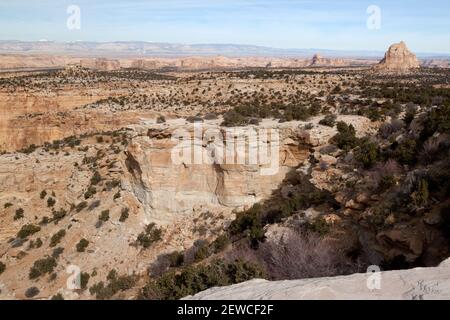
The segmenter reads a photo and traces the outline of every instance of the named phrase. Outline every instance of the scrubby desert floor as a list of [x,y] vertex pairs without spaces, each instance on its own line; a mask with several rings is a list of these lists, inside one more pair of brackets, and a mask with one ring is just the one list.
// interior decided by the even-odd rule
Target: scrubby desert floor
[[[376,73],[369,67],[248,68],[237,70],[149,70],[133,68],[103,71],[76,66],[58,70],[0,73],[0,298],[8,299],[178,299],[215,286],[229,285],[256,278],[283,280],[350,274],[365,271],[369,265],[378,265],[383,271],[437,265],[449,256],[450,224],[450,73],[448,69],[424,68],[401,74]],[[276,174],[261,176],[259,164],[174,164],[170,154],[177,143],[171,138],[176,129],[192,133],[196,123],[223,134],[232,127],[278,130],[280,136]],[[206,149],[211,142],[204,138],[200,147]]]

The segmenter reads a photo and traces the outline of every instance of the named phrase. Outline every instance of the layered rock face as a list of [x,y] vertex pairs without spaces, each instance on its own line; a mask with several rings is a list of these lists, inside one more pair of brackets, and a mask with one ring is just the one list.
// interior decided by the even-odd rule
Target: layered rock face
[[83,67],[102,71],[111,71],[120,69],[121,65],[119,60],[110,60],[103,58],[99,58],[95,59],[82,59],[79,64]]
[[315,54],[312,59],[309,66],[313,66],[311,67],[317,66],[317,67],[321,66],[325,67],[344,66],[349,64],[343,59],[337,59],[325,58],[319,55],[320,54]]
[[0,151],[11,151],[23,148],[32,144],[39,145],[69,136],[98,131],[117,129],[127,124],[138,123],[140,112],[127,112],[118,117],[110,111],[90,111],[76,112],[72,110],[76,107],[97,101],[108,96],[108,90],[103,93],[96,89],[88,90],[70,90],[52,95],[44,93],[40,94],[34,93],[20,93],[16,94],[0,93]]
[[400,43],[394,44],[390,46],[384,57],[376,67],[375,65],[375,70],[379,71],[388,72],[405,72],[420,68],[420,63],[416,56],[408,49],[405,43],[402,40]]
[[195,300],[224,300],[228,299],[243,300],[294,300],[311,299],[315,300],[342,299],[361,299],[365,300],[382,299],[424,300],[450,299],[450,261],[446,260],[437,268],[420,268],[416,269],[352,275],[328,278],[323,278],[281,281],[272,282],[265,280],[258,279],[227,287],[209,289],[196,295],[185,298]]
[[[239,151],[232,162],[224,160],[218,163],[205,163],[205,158],[197,162],[193,155],[196,147],[200,154],[205,155],[211,143],[203,141],[198,142],[194,138],[194,132],[186,131],[189,137],[178,151],[189,157],[183,157],[181,164],[174,156],[174,151],[181,146],[171,138],[173,132],[179,129],[190,129],[184,125],[177,128],[173,127],[164,129],[149,129],[147,136],[139,136],[133,140],[127,151],[127,167],[131,175],[131,190],[144,205],[148,220],[163,223],[170,222],[171,216],[175,217],[180,214],[190,214],[194,208],[200,206],[216,209],[241,209],[252,205],[269,197],[272,191],[279,187],[288,172],[308,159],[309,153],[308,147],[299,143],[297,130],[287,129],[280,131],[279,145],[268,146],[268,153],[270,161],[263,164],[249,162],[249,153],[253,152],[247,144],[244,149],[244,155],[245,161],[238,161]],[[211,131],[215,129],[218,134],[225,136],[225,130],[218,127],[211,126],[204,129]],[[227,149],[231,142],[224,137],[224,144]],[[271,149],[278,153],[272,157]],[[248,133],[242,132],[243,137]],[[266,174],[264,168],[268,170]]]
[[[157,124],[146,126],[140,129],[146,131],[133,139],[126,152],[127,175],[124,180],[128,181],[127,190],[135,195],[143,205],[147,220],[165,224],[169,223],[181,215],[189,215],[197,208],[208,208],[213,212],[236,209],[242,210],[271,197],[273,191],[279,188],[288,173],[298,167],[309,167],[310,148],[327,144],[328,139],[337,133],[336,128],[317,125],[321,117],[310,119],[314,125],[313,129],[307,131],[303,129],[305,122],[279,123],[268,121],[256,126],[235,131],[231,127],[232,135],[227,135],[228,129],[219,127],[214,121],[203,124],[203,139],[199,141],[195,137],[195,127],[191,124],[179,123],[175,120],[164,125]],[[196,162],[194,157],[195,147],[203,155],[211,151],[213,140],[207,137],[212,131],[223,140],[225,159],[216,163],[207,163],[202,155],[202,161]],[[263,130],[267,130],[267,161],[261,161],[259,150],[257,163],[251,162],[248,154],[256,154],[256,146],[248,144],[249,130],[255,130],[259,138]],[[374,129],[371,121],[359,116],[348,115],[337,118],[354,125],[359,137]],[[314,175],[318,185],[326,184],[327,172],[322,170]],[[173,137],[180,133],[179,129],[184,132],[182,147]],[[236,150],[240,137],[246,142],[242,153]],[[230,149],[230,145],[234,145],[233,162],[229,163],[227,153]],[[272,141],[274,132],[278,132],[278,141]],[[262,148],[258,141],[257,148]],[[176,158],[181,154],[183,158]],[[244,161],[239,160],[240,155]]]

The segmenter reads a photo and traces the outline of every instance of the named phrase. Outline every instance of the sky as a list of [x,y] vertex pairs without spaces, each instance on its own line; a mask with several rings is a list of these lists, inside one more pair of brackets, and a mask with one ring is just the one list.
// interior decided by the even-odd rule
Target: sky
[[[344,50],[374,50],[385,51],[390,44],[404,40],[413,51],[422,52],[450,53],[450,0],[368,0],[240,0],[71,0],[0,0],[0,40],[12,40],[33,41],[44,40],[59,41],[141,41],[198,44],[224,43],[258,45],[280,48],[314,48]],[[67,27],[67,20],[74,17],[72,13],[66,13],[69,5],[76,5],[80,10],[80,29]],[[379,20],[373,11],[367,12],[368,7],[375,5],[380,9]],[[368,28],[367,20],[379,22],[379,28]]]

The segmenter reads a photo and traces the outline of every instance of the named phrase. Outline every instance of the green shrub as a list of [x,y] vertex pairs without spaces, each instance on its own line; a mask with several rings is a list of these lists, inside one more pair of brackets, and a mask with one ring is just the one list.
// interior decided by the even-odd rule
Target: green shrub
[[417,109],[415,108],[409,108],[406,112],[403,120],[408,127],[414,119],[416,115],[417,111]]
[[337,128],[338,132],[332,139],[333,142],[341,149],[348,151],[357,146],[358,140],[356,137],[356,131],[352,124],[348,125],[344,122],[341,121],[337,123]]
[[449,105],[438,107],[440,108],[434,108],[428,113],[423,125],[423,129],[420,134],[421,141],[424,141],[435,134],[436,132],[443,133],[450,133],[450,103]]
[[84,239],[82,239],[77,243],[76,248],[77,252],[84,252],[87,247],[88,247],[89,243],[89,241],[83,238]]
[[88,203],[85,201],[81,201],[83,202],[78,203],[75,207],[76,212],[78,213],[80,212],[87,207]]
[[56,224],[61,220],[67,215],[67,211],[66,210],[61,208],[61,209],[52,213],[53,214],[52,221]]
[[83,272],[80,275],[80,286],[82,290],[86,290],[90,277],[89,273]]
[[357,160],[363,164],[364,168],[368,169],[372,167],[379,159],[379,155],[380,153],[378,147],[375,143],[370,141],[369,139],[365,138],[366,139],[362,139],[359,145],[359,149],[355,154],[356,161]]
[[162,115],[160,115],[157,119],[157,121],[155,121],[159,124],[167,122],[166,121],[165,117]]
[[45,198],[47,194],[46,190],[42,190],[40,194],[40,199],[44,199]]
[[216,286],[224,286],[250,280],[256,278],[264,278],[264,272],[258,265],[240,260],[230,263],[226,263],[223,261],[217,260],[208,265],[195,265],[186,267],[180,272],[170,271],[157,278],[150,281],[142,288],[139,298],[143,299],[164,300],[174,300],[179,299],[188,295],[192,295],[209,288]]
[[128,219],[129,215],[129,208],[122,208],[121,213],[119,220],[120,222],[124,222]]
[[320,124],[325,126],[334,127],[336,123],[337,116],[333,114],[329,115],[326,115],[323,119],[319,121],[319,125]]
[[4,206],[5,210],[6,209],[13,206],[13,204],[8,202],[9,203],[5,203]]
[[55,200],[51,197],[50,196],[47,200],[47,206],[49,207],[53,207],[55,205],[56,201],[57,200]]
[[36,248],[40,248],[43,244],[43,240],[42,242],[41,238],[37,238],[35,242],[34,243],[34,244]]
[[89,186],[87,191],[84,194],[84,198],[87,199],[91,198],[92,196],[96,194],[96,192],[97,192],[95,187],[93,186]]
[[199,262],[205,259],[211,255],[212,253],[212,251],[208,243],[206,242],[200,244],[195,252],[194,257],[195,262]]
[[321,235],[324,235],[330,232],[330,227],[327,223],[323,217],[316,217],[312,222],[308,224],[308,227],[313,231]]
[[395,185],[395,177],[391,175],[383,175],[378,185],[378,188],[380,192],[383,192],[389,189]]
[[214,251],[214,253],[218,253],[222,251],[230,244],[230,240],[228,235],[227,233],[223,233],[215,239],[212,243],[212,247]]
[[247,118],[233,110],[231,110],[224,114],[222,125],[223,126],[229,127],[242,126],[246,125],[248,122]]
[[97,185],[102,179],[102,178],[98,171],[95,171],[90,181],[91,185]]
[[144,232],[143,232],[139,234],[137,239],[137,243],[143,247],[146,248],[150,247],[152,244],[161,240],[162,240],[162,231],[159,227],[158,229],[155,223],[150,223],[152,224],[147,225]]
[[235,220],[230,224],[229,230],[232,235],[236,235],[240,234],[248,238],[251,242],[253,247],[257,247],[259,242],[263,241],[265,238],[265,233],[263,229],[264,226],[262,222],[262,206],[259,204],[254,204],[249,210],[242,212],[238,213]]
[[203,122],[203,119],[201,117],[197,116],[190,116],[186,118],[186,122],[187,121],[191,123],[199,122]]
[[45,257],[47,258],[40,259],[34,262],[34,264],[30,271],[29,276],[30,279],[35,279],[45,274],[49,274],[53,272],[54,268],[57,266],[57,262],[55,258],[53,257]]
[[0,260],[0,276],[6,269],[6,265],[2,262]]
[[32,287],[28,288],[25,292],[25,297],[29,298],[33,298],[34,297],[40,293],[40,290],[36,287]]
[[32,235],[40,231],[41,229],[40,227],[32,224],[27,224],[23,226],[22,226],[17,235],[18,238],[24,239],[31,235]]
[[403,164],[412,165],[416,163],[417,159],[417,144],[415,140],[411,139],[406,139],[399,144],[395,143],[394,142],[394,146],[396,145],[393,155],[393,156],[399,163]]
[[411,197],[416,207],[421,207],[427,204],[429,197],[428,182],[424,179],[420,179],[417,186],[416,191],[414,191],[411,195]]
[[66,234],[66,231],[63,229],[61,229],[55,234],[51,237],[50,242],[50,247],[55,247],[61,240]]
[[110,191],[110,190],[119,186],[120,186],[120,180],[118,179],[114,179],[110,181],[107,181],[105,185],[106,185],[107,190]]
[[175,251],[168,255],[169,263],[170,267],[180,267],[184,262],[184,254],[183,252]]
[[121,291],[125,291],[131,289],[135,285],[137,278],[133,275],[128,275],[118,276],[114,269],[108,275],[108,284],[106,285],[102,281],[92,286],[89,290],[91,294],[96,296],[96,299],[101,300],[111,299],[115,294]]
[[52,253],[52,257],[56,259],[58,259],[60,255],[64,252],[64,248],[60,247],[56,248],[55,248]]
[[285,107],[284,113],[283,120],[288,121],[296,120],[305,121],[309,119],[311,115],[309,111],[309,109],[304,106],[300,106],[290,105]]
[[64,298],[61,293],[57,293],[57,294],[52,296],[51,300],[64,300]]
[[109,210],[103,210],[100,215],[99,217],[99,221],[105,222],[109,220],[110,216],[109,215]]
[[373,122],[378,121],[385,120],[385,116],[381,110],[377,107],[372,106],[367,109],[366,110],[364,114],[367,117]]
[[24,216],[24,210],[21,208],[20,208],[16,210],[15,213],[14,220],[18,220],[23,218]]
[[332,91],[332,92],[330,93],[335,94],[342,92],[342,89],[338,84]]
[[204,116],[204,120],[215,120],[219,117],[214,113],[208,113]]

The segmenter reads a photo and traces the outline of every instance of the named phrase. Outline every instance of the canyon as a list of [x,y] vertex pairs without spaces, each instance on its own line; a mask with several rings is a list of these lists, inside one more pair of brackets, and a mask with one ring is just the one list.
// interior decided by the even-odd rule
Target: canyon
[[[375,297],[363,288],[366,267],[376,264],[386,271],[381,276],[394,285],[375,298],[447,298],[449,284],[440,281],[437,295],[418,289],[420,277],[431,283],[447,279],[449,269],[437,266],[449,256],[448,247],[448,109],[449,71],[435,62],[422,66],[403,42],[391,47],[382,62],[372,58],[304,57],[169,57],[87,56],[2,54],[0,64],[0,122],[0,299],[178,299],[187,296],[195,299],[240,297],[251,299],[286,298],[276,292],[292,287],[291,298],[313,298],[356,297],[338,290],[348,287],[367,298]],[[207,286],[181,282],[192,277],[210,280]],[[250,161],[255,154],[268,157],[270,162]],[[233,161],[221,161],[227,152],[233,155]],[[215,285],[225,287],[198,293]],[[244,151],[237,152],[240,140]],[[409,284],[399,284],[403,276]],[[396,271],[416,267],[429,268]],[[76,287],[70,282],[75,275]]]

